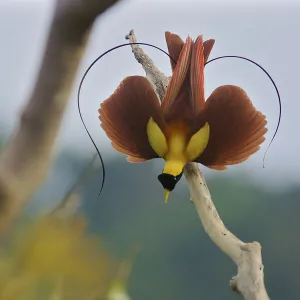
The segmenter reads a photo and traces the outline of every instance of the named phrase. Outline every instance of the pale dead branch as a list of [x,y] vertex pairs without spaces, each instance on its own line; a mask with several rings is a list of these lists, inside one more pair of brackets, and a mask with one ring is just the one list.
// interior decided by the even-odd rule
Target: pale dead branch
[[1,234],[21,210],[30,197],[44,180],[51,162],[52,154],[56,139],[70,94],[71,88],[93,24],[96,18],[109,7],[119,0],[57,0],[52,22],[41,66],[33,92],[24,108],[19,121],[12,136],[5,146],[0,159],[0,230]]
[[[210,193],[200,169],[196,163],[190,163],[184,168],[184,173],[191,196],[191,200],[194,204],[200,219],[203,225],[205,230],[213,242],[226,254],[232,259],[237,266],[238,270],[238,274],[231,279],[230,284],[231,288],[240,294],[246,300],[268,300],[269,298],[264,283],[264,276],[261,252],[261,245],[257,242],[245,243],[238,238],[227,229],[221,219],[212,200]],[[155,67],[150,59],[139,46],[135,45],[132,48],[138,62],[143,65],[149,80],[155,85],[157,85],[157,92],[160,92],[159,99],[163,98],[165,90],[161,89],[161,86],[166,86],[165,83],[168,79],[167,77]],[[132,42],[136,41],[133,30],[129,34],[133,37]]]
[[[168,78],[166,78],[162,72],[154,65],[154,63],[150,57],[137,45],[133,44],[132,46],[131,44],[132,51],[136,59],[142,66],[145,71],[147,77],[151,83],[158,97],[159,97],[161,101],[164,94],[165,94],[166,88],[168,84]],[[129,34],[124,38],[128,39],[131,43],[133,43],[137,42],[135,34],[133,30],[131,30]]]

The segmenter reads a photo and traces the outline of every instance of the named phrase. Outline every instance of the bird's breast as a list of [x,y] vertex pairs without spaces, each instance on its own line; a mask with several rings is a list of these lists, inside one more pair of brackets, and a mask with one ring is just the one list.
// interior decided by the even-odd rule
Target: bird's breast
[[166,136],[168,145],[168,151],[165,157],[165,160],[185,160],[186,158],[186,149],[188,142],[190,138],[190,131],[191,131],[187,124],[183,122],[174,122],[174,123],[168,125],[166,132]]

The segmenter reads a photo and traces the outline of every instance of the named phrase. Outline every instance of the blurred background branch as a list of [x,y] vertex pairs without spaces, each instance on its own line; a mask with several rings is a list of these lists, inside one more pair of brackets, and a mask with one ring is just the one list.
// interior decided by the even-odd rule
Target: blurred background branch
[[96,18],[118,0],[57,0],[52,22],[40,70],[32,94],[21,115],[20,120],[11,138],[4,147],[0,160],[0,230],[1,234],[18,214],[26,202],[44,180],[51,162],[52,154],[56,139],[70,94],[71,89],[79,64],[84,52],[92,26]]

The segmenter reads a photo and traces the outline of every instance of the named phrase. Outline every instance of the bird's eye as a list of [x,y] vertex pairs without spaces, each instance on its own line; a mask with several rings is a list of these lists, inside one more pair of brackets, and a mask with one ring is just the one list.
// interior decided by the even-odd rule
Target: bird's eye
[[175,187],[175,186],[182,176],[182,173],[176,176],[171,175],[169,174],[163,173],[158,176],[158,179],[164,188],[170,191],[172,191]]

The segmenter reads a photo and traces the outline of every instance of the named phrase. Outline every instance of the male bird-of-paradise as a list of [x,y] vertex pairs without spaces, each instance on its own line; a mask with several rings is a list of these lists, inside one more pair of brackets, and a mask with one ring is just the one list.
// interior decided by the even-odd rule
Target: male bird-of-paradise
[[214,90],[205,102],[204,92],[204,66],[206,62],[214,44],[214,40],[203,41],[202,36],[198,36],[194,42],[189,36],[185,42],[177,35],[166,31],[166,40],[170,56],[178,63],[171,60],[173,73],[163,99],[160,103],[153,88],[147,78],[142,76],[131,76],[124,79],[114,93],[100,105],[99,116],[102,127],[111,141],[113,147],[119,152],[126,155],[129,162],[141,162],[155,158],[163,158],[166,163],[162,173],[157,177],[165,190],[165,202],[181,177],[185,165],[190,162],[198,162],[209,168],[217,170],[225,170],[227,166],[237,164],[246,160],[259,149],[259,145],[265,140],[264,136],[267,131],[266,124],[266,118],[261,112],[257,111],[244,90],[237,86],[231,85],[221,86]]

